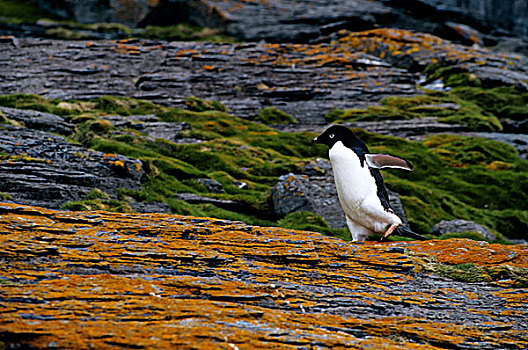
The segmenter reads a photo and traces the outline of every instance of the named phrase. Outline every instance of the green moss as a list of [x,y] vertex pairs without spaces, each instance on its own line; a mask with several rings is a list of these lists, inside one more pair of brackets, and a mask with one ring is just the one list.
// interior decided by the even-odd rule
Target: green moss
[[0,200],[7,201],[12,200],[12,195],[7,193],[0,192]]
[[314,213],[301,211],[302,212],[294,212],[289,214],[277,222],[278,226],[290,229],[312,231],[341,238],[346,240],[350,240],[350,234],[347,229],[334,229],[330,227],[322,217]]
[[268,108],[261,109],[255,119],[257,121],[267,125],[288,124],[295,124],[299,122],[296,119],[287,113],[280,110],[274,107],[266,107]]
[[461,86],[468,87],[481,87],[481,81],[474,75],[468,72],[461,67],[457,66],[445,65],[442,63],[435,63],[428,66],[424,69],[423,73],[427,75],[429,81],[432,81],[440,79],[443,81],[446,86],[453,87]]
[[3,114],[1,110],[0,111],[0,124],[10,124],[12,123],[11,120],[10,120]]
[[491,275],[490,277],[485,268],[472,264],[458,264],[454,265],[442,264],[435,264],[432,270],[436,274],[451,278],[458,281],[474,283],[477,282],[491,282],[492,280]]
[[65,210],[80,211],[89,211],[100,210],[116,212],[123,212],[127,213],[134,212],[130,206],[127,202],[118,200],[112,200],[108,194],[104,192],[99,189],[95,188],[90,193],[86,195],[84,199],[80,201],[73,201],[65,203],[61,208]]
[[35,22],[42,18],[53,19],[60,18],[55,15],[38,7],[35,0],[0,0],[0,21],[12,22],[16,23],[21,22]]
[[528,286],[528,269],[515,267],[507,265],[501,265],[489,267],[476,265],[471,263],[463,264],[453,264],[455,265],[437,263],[435,260],[424,265],[426,271],[459,281],[469,283],[487,282],[488,283],[504,282],[508,283],[514,287],[520,288],[524,288]]
[[200,112],[209,111],[216,111],[227,112],[228,110],[226,106],[219,102],[214,100],[208,100],[208,101],[193,96],[186,98],[185,103],[187,107],[190,111]]
[[155,39],[162,39],[172,41],[199,41],[222,42],[236,42],[235,38],[226,35],[219,29],[206,28],[186,23],[180,23],[176,25],[166,26],[147,26],[144,30],[136,31],[136,33],[148,38]]
[[443,122],[454,124],[461,124],[466,126],[471,130],[492,131],[501,130],[502,126],[497,117],[489,110],[484,109],[479,106],[476,101],[462,98],[459,93],[443,93],[428,91],[425,95],[421,95],[410,97],[387,97],[380,101],[381,106],[371,106],[365,109],[357,109],[335,110],[324,116],[330,122],[335,122],[399,120],[419,119],[425,117],[434,117]]
[[108,194],[97,188],[95,188],[84,198],[87,200],[94,200],[99,199],[106,200],[110,199],[110,196]]
[[486,89],[466,87],[459,87],[452,90],[451,94],[455,95],[459,98],[464,100],[473,102],[485,111],[500,118],[507,118],[517,120],[525,120],[528,116],[528,93],[519,91],[512,87],[498,87],[490,89]]

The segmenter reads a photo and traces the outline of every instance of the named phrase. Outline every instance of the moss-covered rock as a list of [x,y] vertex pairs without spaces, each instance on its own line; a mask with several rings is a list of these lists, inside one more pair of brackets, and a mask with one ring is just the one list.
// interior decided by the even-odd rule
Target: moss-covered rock
[[285,124],[295,124],[299,122],[296,119],[287,113],[277,108],[273,107],[268,107],[260,110],[255,120],[264,124],[270,125]]
[[[502,126],[498,119],[499,115],[494,114],[495,110],[489,108],[485,108],[474,98],[467,98],[460,89],[447,93],[428,91],[425,94],[411,97],[388,97],[381,100],[379,106],[371,106],[365,109],[357,109],[335,110],[325,115],[327,121],[334,122],[374,121],[419,119],[425,117],[436,117],[438,121],[453,124],[461,124],[466,126],[469,130],[482,131],[497,131],[502,130]],[[475,94],[483,89],[470,89]]]

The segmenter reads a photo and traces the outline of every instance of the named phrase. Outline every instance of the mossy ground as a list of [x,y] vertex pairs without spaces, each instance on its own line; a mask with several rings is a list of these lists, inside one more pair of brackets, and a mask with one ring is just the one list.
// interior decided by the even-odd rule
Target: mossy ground
[[94,35],[91,33],[100,33],[113,34],[120,38],[135,37],[173,41],[199,41],[222,42],[234,42],[238,40],[223,33],[222,30],[211,28],[202,27],[188,23],[181,23],[165,26],[148,26],[144,28],[132,28],[120,23],[105,23],[83,24],[70,20],[66,20],[48,11],[39,8],[36,0],[22,0],[18,1],[10,0],[0,0],[0,22],[15,23],[35,23],[40,20],[47,20],[49,28],[46,31],[46,36],[57,39],[72,40],[86,40],[93,39]]
[[[312,230],[343,237],[343,232],[335,232],[312,214],[294,214],[279,221],[272,213],[268,194],[280,175],[299,171],[304,164],[318,157],[326,157],[326,148],[309,144],[313,133],[282,133],[256,122],[245,120],[229,114],[221,104],[189,98],[188,107],[195,110],[167,108],[148,102],[125,98],[107,96],[87,101],[68,101],[46,100],[38,96],[20,94],[0,97],[0,105],[21,108],[28,108],[55,113],[76,124],[76,133],[68,136],[70,140],[106,153],[115,153],[140,159],[144,165],[146,174],[142,184],[142,191],[122,190],[118,199],[88,198],[82,203],[72,203],[65,207],[72,209],[101,208],[118,211],[129,211],[128,200],[167,202],[174,213],[240,220],[253,224]],[[509,237],[528,238],[528,161],[521,159],[513,146],[486,139],[451,135],[436,135],[419,142],[408,141],[398,138],[373,134],[356,128],[356,133],[370,146],[371,151],[397,154],[410,160],[416,167],[412,173],[385,170],[384,177],[390,189],[399,193],[413,231],[426,234],[437,221],[459,218],[475,221]],[[196,144],[180,144],[161,139],[152,140],[133,130],[120,130],[100,116],[154,114],[161,120],[167,122],[185,122],[191,124],[191,130],[184,131],[179,137],[200,139],[204,141]],[[234,212],[207,204],[190,204],[177,198],[177,193],[187,192],[240,202],[247,209],[243,212]],[[210,193],[196,178],[210,178],[222,183],[224,194]],[[245,181],[248,185],[248,189],[239,189],[235,181]]]
[[0,0],[0,21],[9,22],[35,22],[42,18],[51,19],[60,19],[57,16],[38,7],[35,0]]
[[483,89],[479,87],[454,87],[450,92],[425,91],[424,95],[409,97],[388,97],[380,101],[380,105],[361,109],[334,110],[325,116],[329,122],[356,121],[406,120],[420,118],[424,116],[435,117],[441,122],[465,125],[470,131],[502,131],[501,119],[508,119],[521,120],[528,117],[528,93],[518,91],[511,87],[500,87],[489,89]]

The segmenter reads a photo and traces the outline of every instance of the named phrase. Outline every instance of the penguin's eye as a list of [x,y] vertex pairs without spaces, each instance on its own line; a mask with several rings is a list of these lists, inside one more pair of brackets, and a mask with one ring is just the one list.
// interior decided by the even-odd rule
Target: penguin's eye
[[331,138],[334,138],[335,135],[334,134],[330,134],[329,137],[329,138],[333,139]]

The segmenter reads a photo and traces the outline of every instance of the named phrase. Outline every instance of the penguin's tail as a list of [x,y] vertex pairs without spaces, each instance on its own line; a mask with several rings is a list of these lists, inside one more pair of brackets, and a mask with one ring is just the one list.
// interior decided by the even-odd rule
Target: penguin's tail
[[[408,237],[417,240],[428,240],[430,239],[426,237],[416,233],[404,227],[400,226],[398,226],[393,232],[393,234],[400,236]],[[386,240],[386,237],[383,237],[379,240],[382,241]]]

